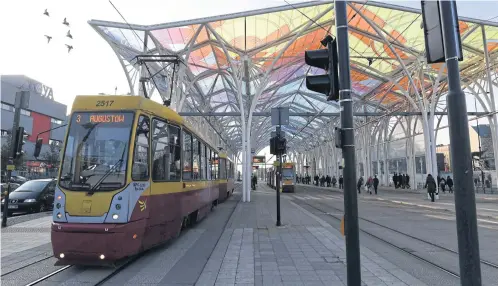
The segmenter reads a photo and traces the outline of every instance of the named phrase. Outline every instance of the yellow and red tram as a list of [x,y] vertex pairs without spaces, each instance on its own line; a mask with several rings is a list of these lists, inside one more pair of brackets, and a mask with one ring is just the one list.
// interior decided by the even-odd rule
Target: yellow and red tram
[[149,99],[135,96],[78,96],[74,101],[65,140],[55,197],[51,235],[54,254],[58,259],[57,265],[78,264],[107,264],[143,251],[179,235],[181,229],[188,226],[206,216],[215,205],[229,197],[234,190],[234,165],[225,154],[220,153],[200,136],[174,111]]

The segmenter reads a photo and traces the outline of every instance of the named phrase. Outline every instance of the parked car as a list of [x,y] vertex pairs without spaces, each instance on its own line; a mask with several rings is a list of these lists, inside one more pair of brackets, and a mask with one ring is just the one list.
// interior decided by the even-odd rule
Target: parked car
[[[54,197],[56,182],[54,179],[40,179],[38,180],[32,180],[25,183],[20,186],[14,191],[10,193],[8,209],[9,209],[9,214],[15,212],[43,212],[53,208]],[[5,200],[2,198],[1,204],[3,209]]]
[[22,184],[28,181],[28,179],[24,177],[20,176],[11,176],[11,182],[19,184]]

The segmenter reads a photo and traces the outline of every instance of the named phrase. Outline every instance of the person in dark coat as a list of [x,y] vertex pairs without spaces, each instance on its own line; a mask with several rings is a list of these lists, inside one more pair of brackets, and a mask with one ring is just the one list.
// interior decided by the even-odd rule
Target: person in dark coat
[[392,178],[394,187],[397,188],[397,180],[398,176],[397,178],[397,173],[394,173],[393,177]]
[[429,194],[431,198],[431,200],[433,203],[435,199],[434,199],[437,186],[436,183],[435,179],[433,178],[431,174],[428,174],[424,188],[427,188]]
[[343,189],[343,179],[344,181],[342,174],[339,178],[339,188],[342,189]]
[[332,179],[332,185],[335,189],[337,182],[337,180],[335,176],[333,176]]
[[448,175],[446,182],[447,185],[449,189],[448,188],[449,193],[453,193],[453,181],[451,177],[449,176]]
[[373,180],[373,184],[375,193],[377,196],[377,191],[379,183],[379,178],[378,180],[377,176],[376,174]]
[[363,184],[363,177],[360,177],[357,183],[357,187],[358,193],[361,193],[361,188]]

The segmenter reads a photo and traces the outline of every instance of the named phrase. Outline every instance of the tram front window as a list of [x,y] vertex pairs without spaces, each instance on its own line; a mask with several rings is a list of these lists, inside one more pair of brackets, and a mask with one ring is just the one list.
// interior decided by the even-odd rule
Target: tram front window
[[64,157],[62,162],[59,182],[61,187],[72,190],[78,190],[92,192],[114,190],[123,187],[125,183],[129,145],[133,122],[134,114],[130,112],[81,112],[72,114],[71,121],[69,127],[69,133],[65,143]]
[[283,179],[287,179],[289,180],[294,178],[294,174],[293,169],[283,168],[282,171],[282,175]]

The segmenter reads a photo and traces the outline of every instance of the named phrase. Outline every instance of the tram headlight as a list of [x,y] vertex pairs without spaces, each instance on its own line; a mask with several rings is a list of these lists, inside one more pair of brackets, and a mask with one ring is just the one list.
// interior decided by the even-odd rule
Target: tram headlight
[[56,207],[58,210],[61,206],[61,204],[59,203],[58,204],[57,202]]
[[112,218],[115,220],[117,220],[119,218],[118,214],[113,214]]
[[121,205],[120,204],[116,204],[116,207],[115,205],[116,210],[120,210],[121,209]]
[[100,257],[101,260],[105,259],[105,258],[104,254],[101,254]]
[[65,257],[64,253],[60,253],[59,257],[62,259]]
[[62,218],[62,214],[61,213],[57,213],[57,218],[61,219]]

